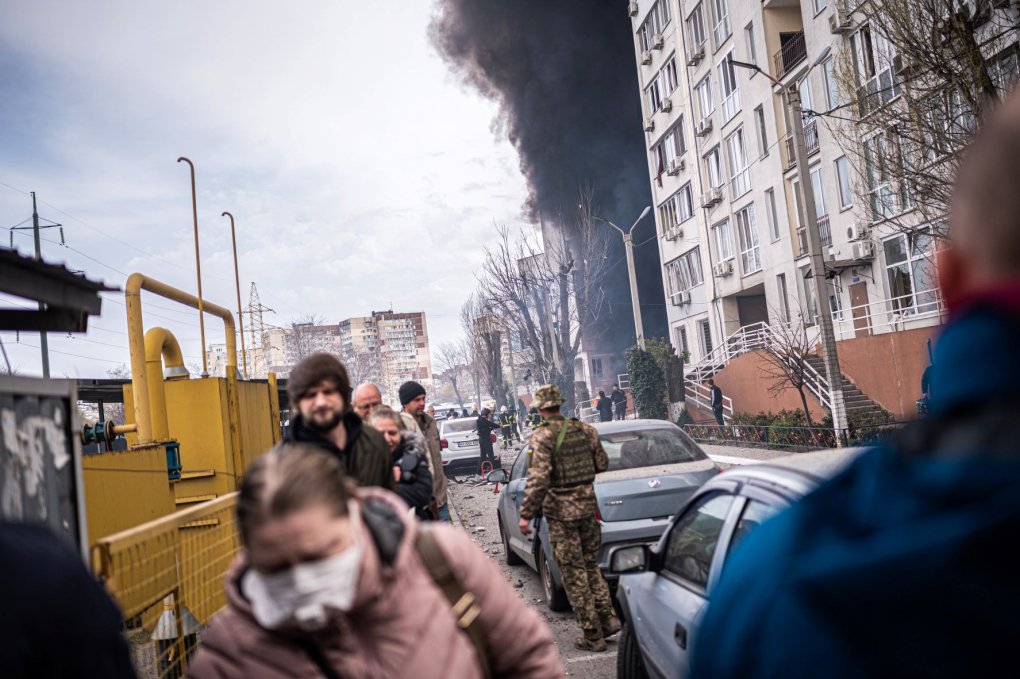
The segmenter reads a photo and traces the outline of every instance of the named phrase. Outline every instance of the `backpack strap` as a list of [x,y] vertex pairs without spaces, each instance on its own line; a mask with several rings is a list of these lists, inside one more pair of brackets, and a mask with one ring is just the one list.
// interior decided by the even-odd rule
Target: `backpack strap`
[[305,637],[298,639],[298,643],[311,661],[314,663],[322,675],[327,679],[342,679],[340,675],[332,666],[327,659],[323,650],[313,639]]
[[474,595],[465,589],[454,573],[445,554],[431,531],[424,526],[420,526],[416,538],[416,549],[429,575],[442,592],[450,604],[459,628],[465,632],[475,648],[483,674],[486,679],[491,679],[492,673],[481,630],[476,622],[481,610]]
[[563,425],[561,427],[556,440],[554,450],[554,454],[559,452],[566,435],[572,423],[572,420],[565,420]]

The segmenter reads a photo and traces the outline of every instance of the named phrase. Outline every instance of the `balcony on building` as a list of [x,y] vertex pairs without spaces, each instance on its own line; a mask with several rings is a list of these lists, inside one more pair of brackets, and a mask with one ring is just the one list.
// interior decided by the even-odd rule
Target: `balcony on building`
[[793,70],[793,68],[805,60],[807,56],[806,44],[803,30],[795,32],[787,33],[780,33],[779,37],[781,46],[774,56],[774,64],[777,77],[781,79]]
[[[820,149],[819,139],[817,125],[817,121],[813,119],[804,123],[804,130],[806,150],[809,156],[817,153]],[[791,134],[786,140],[786,153],[787,163],[785,169],[790,170],[796,167],[796,159],[794,147],[794,141]]]
[[[832,239],[829,215],[825,214],[818,217],[817,221],[822,249],[832,247]],[[798,251],[798,256],[805,256],[809,254],[807,232],[805,227],[800,227],[797,229]]]

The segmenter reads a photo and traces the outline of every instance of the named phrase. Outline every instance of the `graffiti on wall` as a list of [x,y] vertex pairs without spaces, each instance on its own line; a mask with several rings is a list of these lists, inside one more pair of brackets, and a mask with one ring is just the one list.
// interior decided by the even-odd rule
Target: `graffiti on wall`
[[78,530],[76,475],[74,462],[74,441],[71,436],[71,400],[66,396],[49,396],[0,390],[0,519],[23,522],[44,523],[76,543]]

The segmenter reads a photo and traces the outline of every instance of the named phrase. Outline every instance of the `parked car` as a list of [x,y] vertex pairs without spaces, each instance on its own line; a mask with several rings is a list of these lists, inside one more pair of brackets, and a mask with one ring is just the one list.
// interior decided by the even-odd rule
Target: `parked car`
[[690,667],[688,651],[712,589],[724,567],[727,556],[749,532],[778,510],[801,497],[848,465],[864,448],[846,448],[799,454],[772,460],[764,464],[731,468],[706,483],[674,518],[656,546],[637,545],[614,547],[609,556],[611,574],[619,577],[616,599],[625,622],[621,633],[617,675],[620,679],[688,677]]
[[[439,422],[440,433],[441,455],[444,473],[449,477],[460,471],[478,472],[480,458],[480,450],[478,434],[476,427],[477,418],[449,418]],[[495,436],[490,436],[491,440],[495,441]]]
[[[597,475],[595,485],[598,507],[597,517],[602,528],[602,546],[599,553],[599,565],[606,573],[610,548],[622,545],[651,545],[657,541],[673,515],[702,484],[719,473],[720,469],[688,435],[671,423],[659,420],[631,420],[594,424],[609,459],[609,470]],[[489,481],[505,483],[498,504],[498,523],[507,564],[525,563],[539,572],[547,605],[554,611],[568,610],[569,604],[562,583],[560,571],[551,551],[546,521],[539,519],[537,529],[525,537],[519,530],[519,509],[523,501],[526,486],[530,447],[526,444],[509,471],[497,469],[488,476]]]

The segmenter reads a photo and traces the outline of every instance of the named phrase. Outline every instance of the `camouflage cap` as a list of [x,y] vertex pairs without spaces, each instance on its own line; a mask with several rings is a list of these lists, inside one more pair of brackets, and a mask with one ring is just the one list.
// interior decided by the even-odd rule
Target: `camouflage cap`
[[564,401],[557,386],[549,384],[540,386],[535,390],[532,406],[540,410],[553,408],[557,408],[562,405]]

